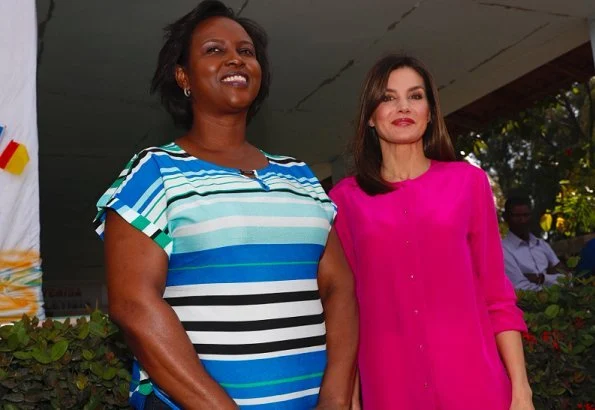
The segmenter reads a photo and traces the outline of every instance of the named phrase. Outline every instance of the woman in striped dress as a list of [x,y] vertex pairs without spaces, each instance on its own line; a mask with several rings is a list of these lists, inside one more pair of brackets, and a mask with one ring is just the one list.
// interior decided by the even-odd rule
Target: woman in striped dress
[[246,142],[246,125],[267,96],[270,77],[266,52],[267,34],[254,22],[238,17],[219,1],[204,1],[188,14],[166,28],[166,41],[161,51],[152,85],[176,123],[186,128],[186,135],[162,147],[148,148],[135,155],[99,201],[95,227],[105,241],[110,317],[121,327],[135,356],[130,403],[137,409],[161,408],[182,409],[345,409],[349,407],[357,345],[357,317],[352,278],[332,225],[337,210],[310,169],[302,162],[290,157],[269,155]]

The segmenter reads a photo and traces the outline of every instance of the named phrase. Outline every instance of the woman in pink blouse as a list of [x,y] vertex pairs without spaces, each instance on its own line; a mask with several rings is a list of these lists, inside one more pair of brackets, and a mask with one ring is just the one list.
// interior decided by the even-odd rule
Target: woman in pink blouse
[[361,97],[357,131],[354,142],[355,176],[344,179],[330,193],[339,208],[336,228],[355,277],[360,311],[360,336],[359,363],[364,409],[371,410],[533,410],[531,392],[526,373],[520,332],[526,329],[513,289],[504,273],[502,252],[493,197],[487,177],[482,170],[464,162],[457,162],[442,115],[434,82],[422,62],[406,56],[390,55],[377,62],[368,74]]

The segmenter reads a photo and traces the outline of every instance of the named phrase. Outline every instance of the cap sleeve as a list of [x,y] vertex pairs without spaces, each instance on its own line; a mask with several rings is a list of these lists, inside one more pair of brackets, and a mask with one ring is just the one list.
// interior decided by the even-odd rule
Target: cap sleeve
[[311,187],[311,191],[310,195],[321,204],[319,205],[324,209],[330,228],[333,224],[337,213],[337,207],[330,197],[326,193],[320,182],[308,165],[304,164],[302,169],[304,173],[307,177],[307,180],[302,182],[303,183],[308,182]]
[[149,150],[145,150],[135,156],[131,159],[115,181],[101,197],[97,203],[97,214],[94,220],[95,229],[98,235],[103,239],[107,209],[111,209],[131,225],[149,237],[170,256],[173,248],[172,239],[169,235],[166,210],[167,204],[162,176],[158,162]]

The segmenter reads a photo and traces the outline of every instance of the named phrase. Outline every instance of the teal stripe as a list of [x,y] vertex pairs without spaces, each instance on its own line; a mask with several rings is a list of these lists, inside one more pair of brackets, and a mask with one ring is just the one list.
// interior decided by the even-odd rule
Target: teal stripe
[[323,376],[324,372],[320,372],[301,376],[267,381],[250,383],[237,384],[233,383],[220,383],[222,387],[231,388],[249,388],[266,386],[275,385],[292,382],[310,379],[319,377]]
[[300,228],[284,228],[252,227],[250,228],[233,228],[202,234],[175,238],[175,253],[181,253],[194,252],[228,246],[259,244],[303,244],[305,243],[325,246],[328,234],[328,230],[320,228],[312,228],[308,227]]
[[[197,205],[201,208],[201,213],[208,215],[208,219],[200,220],[203,222],[220,218],[233,216],[237,216],[238,205],[242,206],[242,216],[251,217],[261,217],[264,219],[273,219],[279,217],[298,217],[319,218],[329,221],[328,213],[333,211],[322,208],[320,203],[313,201],[309,203],[301,203],[251,202],[227,202],[221,203],[203,204],[199,201]],[[170,227],[173,232],[180,226],[187,225],[190,218],[195,211],[194,209],[187,209],[175,215],[175,219],[170,222]]]
[[[156,197],[154,202],[152,206],[144,212],[146,215],[150,215],[153,211],[156,206],[165,204],[165,190],[162,190],[158,197]],[[167,210],[167,207],[163,207],[163,208],[159,214],[155,219],[155,221],[158,221],[166,210]]]

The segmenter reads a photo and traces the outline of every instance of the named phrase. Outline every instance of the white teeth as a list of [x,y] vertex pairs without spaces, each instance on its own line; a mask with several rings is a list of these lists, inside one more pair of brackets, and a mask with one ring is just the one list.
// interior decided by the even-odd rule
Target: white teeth
[[227,77],[221,80],[224,82],[241,82],[246,83],[247,81],[247,80],[244,76],[240,75],[235,75]]

